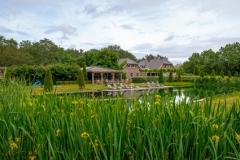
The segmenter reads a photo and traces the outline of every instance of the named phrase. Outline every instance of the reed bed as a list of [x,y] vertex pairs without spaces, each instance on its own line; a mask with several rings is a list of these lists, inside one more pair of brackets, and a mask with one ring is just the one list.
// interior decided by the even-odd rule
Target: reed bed
[[21,84],[13,82],[0,83],[0,159],[28,159],[32,160],[39,159],[103,159],[116,160],[153,159],[170,160],[194,159],[198,160],[203,159],[240,159],[240,105],[237,101],[231,106],[226,107],[226,103],[213,104],[210,99],[204,103],[182,101],[181,103],[174,103],[169,96],[161,96],[157,93],[143,96],[141,99],[126,100],[122,99],[111,99],[103,100],[99,98],[91,99],[78,96],[59,96],[46,94],[41,96],[31,97],[31,88]]

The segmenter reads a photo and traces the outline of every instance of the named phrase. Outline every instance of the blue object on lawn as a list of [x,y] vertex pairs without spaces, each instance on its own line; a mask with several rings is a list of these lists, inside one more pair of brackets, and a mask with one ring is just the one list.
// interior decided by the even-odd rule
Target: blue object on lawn
[[37,85],[38,86],[42,85],[42,82],[40,80],[36,80],[33,84],[33,85]]

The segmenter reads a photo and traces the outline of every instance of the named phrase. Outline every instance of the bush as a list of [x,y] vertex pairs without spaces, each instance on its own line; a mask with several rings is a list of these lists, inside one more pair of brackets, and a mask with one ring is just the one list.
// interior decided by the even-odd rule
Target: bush
[[47,68],[51,70],[53,82],[56,84],[56,81],[76,81],[80,68],[77,64],[55,64],[53,65],[46,66],[40,65],[27,65],[17,66],[13,66],[6,68],[8,69],[7,76],[11,78],[23,79],[27,81],[26,82],[31,84],[38,80],[42,81],[43,83],[45,71],[46,67]]
[[80,89],[83,89],[85,86],[84,74],[82,70],[80,70],[79,74],[77,80],[78,78],[78,82]]
[[172,69],[169,73],[168,83],[169,82],[173,82],[173,73]]
[[159,84],[160,83],[164,83],[163,70],[160,70],[159,72],[158,79]]
[[44,90],[48,92],[48,91],[52,91],[53,89],[53,82],[51,70],[47,70],[45,75],[44,82]]
[[225,94],[240,90],[240,78],[236,77],[232,78],[212,77],[203,77],[196,79],[194,85],[195,91],[199,93],[202,96],[207,95],[211,95],[209,96],[216,94]]
[[158,82],[159,81],[158,77],[154,76],[156,77],[133,77],[132,80],[133,83],[140,83],[153,82],[151,81],[155,82]]

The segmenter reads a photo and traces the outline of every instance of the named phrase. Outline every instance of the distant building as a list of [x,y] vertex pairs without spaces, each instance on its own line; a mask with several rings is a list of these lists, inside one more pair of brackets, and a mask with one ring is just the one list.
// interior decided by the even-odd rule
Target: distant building
[[91,67],[86,67],[87,74],[88,80],[92,82],[93,83],[101,83],[118,82],[122,81],[122,71],[120,70],[116,70],[109,68],[94,66],[89,66]]
[[149,60],[142,60],[139,62],[139,66],[144,69],[161,69],[174,68],[173,64],[166,58],[165,57],[161,58],[163,57],[159,57]]
[[118,63],[120,64],[118,65],[123,65],[123,71],[126,75],[126,78],[130,79],[134,77],[139,77],[144,75],[142,74],[144,74],[142,69],[138,64],[138,63],[133,60],[132,60],[128,58],[122,58],[124,59],[120,59]]

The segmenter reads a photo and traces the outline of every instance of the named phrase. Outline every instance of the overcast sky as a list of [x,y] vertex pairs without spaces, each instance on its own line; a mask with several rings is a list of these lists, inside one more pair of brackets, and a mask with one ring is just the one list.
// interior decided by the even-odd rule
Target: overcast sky
[[44,38],[48,38],[52,40],[57,44],[65,48],[87,49],[104,47],[111,44],[118,44],[124,49],[131,51],[139,58],[143,57],[146,53],[158,54],[169,57],[172,62],[176,64],[185,60],[194,52],[199,52],[205,49],[211,48],[216,50],[228,43],[240,41],[240,0],[100,0],[4,0],[0,0],[0,34],[8,38],[13,38],[19,41],[26,40],[37,41]]

